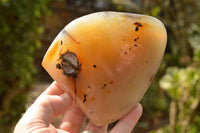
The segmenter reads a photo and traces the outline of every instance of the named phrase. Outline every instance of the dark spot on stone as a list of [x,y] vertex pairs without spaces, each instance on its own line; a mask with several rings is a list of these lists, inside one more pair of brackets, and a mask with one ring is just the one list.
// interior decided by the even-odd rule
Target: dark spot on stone
[[60,58],[62,60],[61,63],[61,67],[63,68],[65,75],[69,76],[69,77],[71,76],[75,78],[76,78],[78,73],[80,69],[80,65],[78,59],[77,60],[77,55],[75,53],[71,52],[69,50],[63,54],[62,55]]
[[61,46],[63,43],[61,39],[61,41]]
[[108,85],[106,84],[104,84],[102,88],[103,89]]
[[138,37],[133,40],[136,41],[140,38]]
[[134,44],[135,47],[138,47],[137,44]]
[[84,94],[83,104],[85,101],[86,103],[87,98],[86,100],[87,97],[87,94]]
[[138,27],[142,27],[143,25],[139,22],[135,22],[134,25],[136,25]]
[[124,52],[125,55],[127,55],[127,52]]
[[91,88],[90,84],[89,86],[88,84],[88,88]]
[[62,70],[61,64],[59,62],[57,65],[56,63],[56,68],[60,70],[61,68]]
[[138,31],[139,29],[139,27],[137,27],[136,26],[135,31]]
[[135,22],[134,25],[136,25],[135,30],[136,31],[138,31],[140,27],[144,26],[139,22]]
[[97,67],[94,63],[93,67],[96,68]]

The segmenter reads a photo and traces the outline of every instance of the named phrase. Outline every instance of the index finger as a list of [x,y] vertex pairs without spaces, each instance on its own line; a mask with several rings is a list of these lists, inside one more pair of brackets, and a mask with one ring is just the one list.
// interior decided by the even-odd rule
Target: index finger
[[64,93],[64,90],[60,87],[56,81],[55,81],[41,94],[52,95],[60,95]]

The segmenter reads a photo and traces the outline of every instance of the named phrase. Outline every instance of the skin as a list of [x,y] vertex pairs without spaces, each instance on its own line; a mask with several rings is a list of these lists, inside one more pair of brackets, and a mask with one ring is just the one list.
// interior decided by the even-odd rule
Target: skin
[[[29,108],[22,117],[17,124],[14,130],[14,133],[39,133],[37,132],[44,133],[78,133],[87,116],[83,113],[77,105],[68,94],[64,92],[56,82],[53,82],[36,100]],[[142,112],[142,108],[141,104],[137,104],[127,115],[120,119],[118,123],[116,125],[110,132],[111,133],[128,133],[132,131],[141,116]],[[100,127],[95,125],[91,120],[86,127],[85,130],[89,130],[94,132],[97,133],[106,133],[108,125],[100,126]],[[54,127],[51,123],[53,119],[62,114],[64,114],[59,127],[58,128]]]

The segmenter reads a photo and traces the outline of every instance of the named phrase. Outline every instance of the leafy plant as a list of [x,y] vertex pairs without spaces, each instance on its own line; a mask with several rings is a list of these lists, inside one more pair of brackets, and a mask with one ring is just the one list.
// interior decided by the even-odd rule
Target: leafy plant
[[200,29],[199,31],[200,26],[196,25],[191,25],[190,29],[189,30],[190,35],[189,37],[189,41],[193,49],[194,54],[193,59],[193,63],[189,66],[185,68],[174,67],[170,67],[168,68],[166,73],[160,81],[160,85],[166,92],[170,98],[171,99],[169,115],[169,125],[166,126],[156,131],[150,132],[153,133],[169,133],[167,132],[174,133],[197,133],[200,129],[199,127],[200,123],[200,116],[197,109],[198,109],[200,101],[200,50],[199,39],[200,33]]
[[166,91],[168,95],[171,99],[169,115],[169,125],[155,131],[150,132],[153,133],[197,133],[200,129],[198,125],[200,124],[199,117],[200,119],[200,115],[194,115],[197,110],[200,100],[200,73],[199,69],[194,68],[190,67],[185,68],[171,67],[167,69],[167,72],[160,81],[160,86]]
[[33,76],[36,72],[33,62],[34,60],[34,53],[36,49],[40,47],[40,43],[39,39],[43,29],[41,25],[44,19],[49,13],[47,6],[49,0],[0,0],[0,28],[1,26],[0,35],[0,43],[1,41],[0,50],[0,87],[1,85],[0,94],[0,132],[7,132],[11,131],[13,125],[21,115],[20,112],[23,112],[25,109],[26,97],[26,93],[28,89],[31,85],[33,80]]

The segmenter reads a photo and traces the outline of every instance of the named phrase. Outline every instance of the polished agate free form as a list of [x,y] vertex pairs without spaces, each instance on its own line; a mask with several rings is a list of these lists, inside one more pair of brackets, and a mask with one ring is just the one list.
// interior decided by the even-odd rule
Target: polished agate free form
[[167,38],[166,31],[164,25],[157,19],[149,16],[136,14],[116,12],[98,12],[81,17],[68,24],[57,36],[49,48],[42,62],[42,65],[54,80],[68,93],[69,93],[78,104],[85,114],[97,125],[104,125],[116,121],[126,114],[141,100],[153,79],[160,65],[165,50]]

